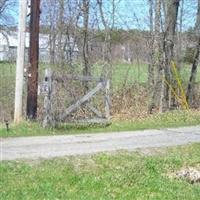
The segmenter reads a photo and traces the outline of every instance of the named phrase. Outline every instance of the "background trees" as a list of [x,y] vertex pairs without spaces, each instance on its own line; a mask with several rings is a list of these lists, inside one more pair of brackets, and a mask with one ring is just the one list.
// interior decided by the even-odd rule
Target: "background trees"
[[4,28],[8,26],[15,26],[16,21],[15,17],[16,13],[15,6],[16,8],[16,1],[14,0],[1,0],[0,3],[0,24],[1,28],[4,27]]

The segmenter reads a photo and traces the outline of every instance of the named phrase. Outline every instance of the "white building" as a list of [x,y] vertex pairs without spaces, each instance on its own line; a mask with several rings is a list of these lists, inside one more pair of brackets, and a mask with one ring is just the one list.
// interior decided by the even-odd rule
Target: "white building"
[[[18,38],[18,34],[16,31],[12,31],[8,32],[3,31],[1,32],[0,33],[0,61],[15,61],[16,59],[17,52]],[[41,62],[47,62],[47,64],[50,60],[50,54],[49,35],[45,34],[39,34],[39,58]],[[73,45],[72,42],[74,40],[70,38],[70,39],[69,43],[68,41],[65,50],[66,55],[66,59],[68,59],[69,51],[71,51],[71,55],[75,54],[77,55],[79,50],[78,49],[77,44]],[[28,56],[29,42],[30,34],[28,31],[26,34],[25,44],[26,52],[26,58],[25,58],[27,61]]]

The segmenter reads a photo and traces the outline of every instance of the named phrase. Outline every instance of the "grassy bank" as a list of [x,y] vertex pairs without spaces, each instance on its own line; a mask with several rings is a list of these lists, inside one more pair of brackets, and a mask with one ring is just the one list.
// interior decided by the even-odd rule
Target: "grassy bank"
[[1,199],[8,200],[24,200],[22,199],[36,200],[44,199],[53,200],[57,199],[64,200],[68,199],[75,200],[80,199],[85,200],[100,199],[105,200],[118,199],[133,200],[131,199],[144,200],[198,200],[200,196],[200,184],[191,184],[186,181],[173,178],[169,175],[182,168],[187,166],[200,167],[200,144],[193,145],[167,149],[157,150],[148,149],[148,155],[138,153],[118,152],[114,154],[100,154],[92,156],[70,157],[45,161],[26,162],[18,161],[0,163],[0,170],[1,178],[0,185]]
[[101,132],[124,131],[129,131],[149,129],[156,129],[168,127],[178,127],[183,126],[200,125],[200,111],[174,111],[171,112],[160,114],[153,115],[149,117],[139,120],[135,120],[131,121],[115,119],[110,125],[104,126],[100,126],[90,125],[86,126],[76,125],[71,125],[67,124],[57,128],[47,129],[42,128],[40,123],[33,123],[25,122],[17,126],[12,124],[10,125],[10,129],[11,130],[7,131],[5,125],[2,124],[0,127],[0,137],[19,136],[25,136],[48,135],[71,134],[94,133]]

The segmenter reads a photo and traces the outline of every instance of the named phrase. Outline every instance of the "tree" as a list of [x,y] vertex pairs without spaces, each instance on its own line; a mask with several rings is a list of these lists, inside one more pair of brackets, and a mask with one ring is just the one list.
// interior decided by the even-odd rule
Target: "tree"
[[195,29],[195,35],[197,39],[197,43],[195,51],[194,58],[191,70],[191,72],[187,89],[187,100],[190,105],[191,105],[193,101],[194,91],[194,85],[196,78],[197,70],[200,54],[200,0],[198,0],[198,4],[197,13]]
[[14,0],[0,0],[0,26],[4,27],[10,25],[8,26],[12,26],[15,24],[13,23],[15,20],[15,15],[14,17],[15,13],[16,1]]
[[[153,56],[151,60],[151,65],[154,66],[155,66],[155,75],[153,78],[153,79],[155,82],[155,84],[153,84],[153,92],[150,106],[149,107],[149,112],[152,113],[153,109],[156,107],[158,107],[159,111],[162,112],[163,91],[164,85],[163,79],[164,77],[164,67],[162,63],[162,56],[163,52],[162,47],[163,40],[162,42],[161,27],[161,0],[156,0],[155,3],[155,29],[153,30],[153,34],[154,40],[152,48]],[[151,76],[150,73],[149,76]]]
[[59,0],[58,3],[59,4],[58,7],[58,13],[57,30],[58,35],[57,40],[58,44],[57,47],[58,45],[57,51],[58,49],[58,62],[61,68],[65,67],[64,66],[64,48],[63,41],[65,28],[64,24],[65,4],[64,0]]
[[169,86],[170,84],[173,88],[174,81],[173,76],[171,69],[172,60],[173,62],[174,60],[174,50],[175,42],[176,30],[176,26],[178,14],[179,4],[180,0],[169,0],[168,2],[165,22],[164,33],[163,47],[164,53],[163,51],[164,61],[164,66],[165,76],[164,78],[166,83],[164,89],[164,95],[162,106],[164,110],[166,110],[170,109],[174,102],[174,97],[172,97],[172,92]]
[[[170,86],[173,87],[174,83],[173,75],[171,69],[171,64],[174,59],[174,51],[176,31],[176,27],[178,12],[179,4],[180,0],[172,0],[166,1],[162,0],[156,0],[155,23],[155,57],[154,57],[157,70],[156,69],[157,76],[153,94],[151,106],[149,111],[152,112],[152,109],[156,107],[161,112],[165,111],[171,108],[172,104],[172,99],[173,99]],[[164,16],[164,24],[161,24],[162,20],[161,13],[161,5],[162,5]],[[163,30],[162,32],[161,34],[161,30]]]
[[151,38],[150,36],[150,43],[149,47],[150,49],[149,56],[148,73],[148,83],[150,91],[150,95],[152,92],[152,91],[154,84],[154,75],[155,71],[154,73],[155,68],[154,59],[154,31],[153,14],[154,12],[153,11],[154,1],[152,0],[148,0],[149,6],[149,12],[150,34]]
[[106,21],[105,14],[103,8],[103,1],[101,0],[97,0],[98,8],[99,6],[99,11],[101,19],[102,24],[103,24],[105,35],[103,47],[103,56],[104,60],[107,64],[104,68],[102,73],[104,74],[102,75],[109,79],[111,79],[112,75],[112,54],[111,39],[111,35],[114,24],[114,19],[115,11],[114,9],[115,5],[115,1],[113,0],[112,3],[112,13],[111,15],[113,19],[111,25]]
[[40,18],[41,18],[41,25],[40,29],[42,32],[41,28],[42,26],[46,27],[43,33],[48,34],[49,36],[49,44],[50,60],[50,64],[53,66],[55,64],[56,58],[55,53],[56,55],[56,37],[57,33],[56,29],[57,13],[57,0],[45,0],[47,1],[42,1],[41,4],[42,11],[43,11]]
[[0,14],[2,14],[7,6],[8,2],[8,0],[1,0],[0,5]]
[[[82,7],[83,13],[83,60],[84,64],[83,75],[86,76],[90,76],[91,74],[91,70],[89,62],[89,43],[88,39],[89,25],[89,14],[90,0],[83,0],[83,9]],[[85,94],[89,89],[88,82],[83,82],[85,89]]]

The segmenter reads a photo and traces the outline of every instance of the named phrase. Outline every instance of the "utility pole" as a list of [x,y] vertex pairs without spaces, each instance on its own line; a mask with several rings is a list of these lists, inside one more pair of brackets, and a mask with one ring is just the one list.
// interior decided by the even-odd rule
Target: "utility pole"
[[27,0],[20,0],[19,3],[19,16],[18,35],[18,45],[17,52],[16,71],[16,76],[15,95],[15,100],[14,117],[14,121],[15,123],[19,123],[22,119],[22,107],[23,89],[23,79],[24,65],[25,51],[25,47],[26,29],[26,24],[27,6]]
[[28,70],[28,82],[27,101],[27,115],[28,119],[36,119],[37,115],[37,100],[38,80],[38,70],[39,50],[39,31],[40,11],[40,0],[31,0],[31,4],[30,23],[30,41],[29,60],[30,66]]

